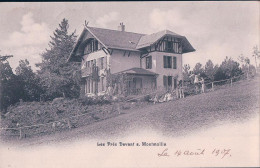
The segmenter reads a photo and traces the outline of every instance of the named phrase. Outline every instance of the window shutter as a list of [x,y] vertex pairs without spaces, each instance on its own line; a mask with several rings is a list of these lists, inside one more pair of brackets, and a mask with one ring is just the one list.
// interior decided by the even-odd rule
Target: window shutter
[[149,61],[150,67],[148,68],[152,69],[152,56],[149,57]]
[[179,53],[182,53],[182,45],[183,44],[179,43]]
[[173,57],[173,69],[177,69],[177,58],[175,57]]
[[167,58],[169,59],[168,64],[168,68],[172,68],[172,57],[170,56]]
[[94,51],[97,51],[98,49],[98,42],[99,41],[95,40],[95,46]]
[[174,78],[174,88],[177,88],[177,80],[178,79]]
[[168,86],[172,86],[172,76],[168,76]]
[[177,69],[177,57],[175,57],[175,69]]
[[164,68],[167,68],[167,57],[165,56],[163,56],[163,60]]

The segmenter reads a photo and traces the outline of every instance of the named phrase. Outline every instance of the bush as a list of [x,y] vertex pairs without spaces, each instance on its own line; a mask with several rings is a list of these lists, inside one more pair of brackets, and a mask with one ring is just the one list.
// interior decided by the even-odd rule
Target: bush
[[48,123],[52,121],[59,120],[62,118],[64,118],[77,115],[83,113],[87,110],[87,106],[83,106],[77,99],[68,100],[70,99],[66,99],[57,101],[49,102],[20,102],[14,105],[15,106],[11,106],[7,109],[7,113],[2,121],[2,127],[17,127],[18,122],[20,126],[24,126],[38,124],[43,124]]
[[79,99],[79,101],[83,106],[90,105],[98,105],[96,104],[102,105],[107,104],[111,104],[111,98],[110,98],[106,96],[97,96],[93,97],[83,97]]
[[150,102],[151,97],[152,99],[151,95],[147,95],[144,97],[144,101],[149,102]]

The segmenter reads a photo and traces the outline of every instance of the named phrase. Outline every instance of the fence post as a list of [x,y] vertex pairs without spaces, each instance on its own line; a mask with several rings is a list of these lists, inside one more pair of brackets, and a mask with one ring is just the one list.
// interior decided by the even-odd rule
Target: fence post
[[19,139],[22,139],[22,128],[20,126],[19,131]]
[[214,82],[212,82],[212,91],[214,91]]
[[231,79],[231,87],[232,85],[232,77]]

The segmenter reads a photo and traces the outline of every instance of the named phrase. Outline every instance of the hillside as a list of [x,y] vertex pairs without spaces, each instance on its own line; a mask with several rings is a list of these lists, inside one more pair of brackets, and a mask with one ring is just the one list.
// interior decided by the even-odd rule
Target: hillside
[[235,122],[243,122],[248,120],[257,115],[259,111],[259,87],[258,78],[247,81],[242,81],[235,83],[232,87],[228,86],[226,88],[194,96],[189,97],[175,101],[147,106],[143,108],[126,110],[120,115],[116,117],[101,121],[85,126],[68,131],[42,137],[21,140],[20,143],[29,145],[30,144],[37,144],[68,140],[75,140],[81,138],[93,139],[95,138],[102,139],[123,137],[140,130],[155,130],[158,134],[171,137],[187,135],[194,132],[204,130],[218,126],[224,123]]

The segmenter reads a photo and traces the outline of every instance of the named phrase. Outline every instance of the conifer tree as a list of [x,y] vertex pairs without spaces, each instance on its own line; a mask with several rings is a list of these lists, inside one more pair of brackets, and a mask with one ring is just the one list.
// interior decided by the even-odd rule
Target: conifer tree
[[58,28],[54,32],[52,37],[51,35],[51,40],[49,43],[49,47],[42,55],[42,62],[35,65],[41,69],[38,72],[41,79],[41,84],[45,91],[44,97],[48,99],[52,99],[58,97],[64,96],[69,97],[75,97],[79,96],[79,92],[80,88],[79,83],[79,71],[80,67],[77,63],[72,64],[66,62],[71,52],[76,41],[75,31],[71,33],[68,32],[69,24],[67,19],[63,19]]

